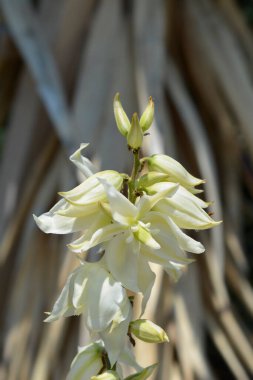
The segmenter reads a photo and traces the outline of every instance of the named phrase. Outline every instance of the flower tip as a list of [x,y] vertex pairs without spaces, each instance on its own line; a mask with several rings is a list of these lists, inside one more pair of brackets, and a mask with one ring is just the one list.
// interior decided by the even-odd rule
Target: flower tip
[[120,101],[120,94],[118,91],[115,95],[114,100],[115,101]]

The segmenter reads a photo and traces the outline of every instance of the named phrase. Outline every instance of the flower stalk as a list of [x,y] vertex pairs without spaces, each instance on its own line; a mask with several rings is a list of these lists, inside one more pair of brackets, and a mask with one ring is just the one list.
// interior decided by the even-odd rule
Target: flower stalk
[[[170,340],[162,328],[151,321],[144,319],[133,320],[134,296],[128,298],[128,294],[142,294],[142,313],[145,309],[155,280],[150,264],[155,263],[161,266],[174,281],[178,280],[187,267],[193,260],[187,257],[187,252],[199,254],[205,250],[202,244],[189,236],[185,231],[213,228],[218,225],[205,210],[211,205],[197,197],[198,187],[205,182],[193,176],[176,160],[166,155],[158,154],[148,157],[140,158],[143,140],[154,119],[154,104],[151,97],[141,118],[135,113],[130,121],[120,102],[119,94],[115,94],[113,106],[117,128],[124,138],[133,155],[133,165],[130,177],[126,174],[110,170],[98,172],[92,162],[83,156],[82,152],[89,144],[81,144],[80,148],[70,157],[71,162],[79,169],[85,178],[83,182],[71,190],[59,193],[62,198],[52,209],[38,217],[33,216],[40,229],[47,233],[63,234],[78,233],[78,237],[67,246],[75,254],[81,263],[69,276],[46,322],[51,322],[63,317],[82,314],[86,325],[92,337],[97,336],[97,340],[86,346],[80,348],[72,363],[67,380],[87,379],[100,380],[113,380],[148,379],[157,365],[155,364],[143,369],[135,360],[133,354],[128,347],[129,339],[132,346],[136,345],[133,336],[148,343],[164,343]],[[127,363],[135,369],[136,373],[124,379],[122,375],[121,363]],[[86,260],[87,252],[92,252],[92,262]]]

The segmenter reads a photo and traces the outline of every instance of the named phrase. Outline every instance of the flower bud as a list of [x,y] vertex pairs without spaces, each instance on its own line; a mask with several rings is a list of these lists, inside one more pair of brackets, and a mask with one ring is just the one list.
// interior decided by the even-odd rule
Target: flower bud
[[138,113],[134,113],[132,119],[130,129],[127,135],[127,140],[128,146],[132,149],[138,149],[141,147],[143,138],[143,134],[142,130],[140,126],[139,120],[137,114]]
[[90,380],[91,376],[96,375],[101,370],[103,366],[102,358],[103,348],[102,343],[103,342],[99,341],[84,347],[80,347],[78,353],[71,364],[71,368],[67,376],[67,380],[73,380],[78,378],[82,378],[82,380]]
[[121,104],[119,96],[119,93],[116,93],[113,104],[114,109],[114,113],[117,126],[119,131],[123,136],[127,136],[128,133],[130,129],[130,122]]
[[151,126],[154,118],[154,103],[151,96],[149,99],[149,102],[141,117],[140,121],[140,125],[142,129],[143,132],[147,131]]
[[141,188],[142,189],[144,188],[152,185],[159,182],[166,181],[167,178],[168,180],[168,175],[165,173],[153,172],[149,172],[149,173],[142,175],[138,180],[137,188]]
[[131,375],[124,379],[126,380],[145,380],[149,378],[149,377],[152,373],[155,368],[156,368],[157,364],[154,364],[145,368],[141,371],[132,375]]
[[117,373],[117,372],[110,370],[108,371],[102,373],[102,374],[94,376],[91,377],[91,380],[120,380],[120,378]]
[[163,329],[159,326],[148,320],[144,319],[139,319],[130,323],[130,332],[132,333],[138,338],[148,343],[159,343],[168,342],[169,340],[167,335]]

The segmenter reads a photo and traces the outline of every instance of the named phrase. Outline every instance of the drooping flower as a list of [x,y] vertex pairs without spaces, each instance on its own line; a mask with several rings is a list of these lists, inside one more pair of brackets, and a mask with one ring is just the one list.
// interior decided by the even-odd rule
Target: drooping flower
[[50,322],[58,319],[64,317],[83,314],[88,328],[95,332],[99,332],[105,330],[111,323],[118,324],[127,318],[130,308],[130,304],[125,290],[118,281],[116,281],[108,271],[103,263],[103,259],[94,263],[84,262],[71,273],[68,278],[66,283],[49,316],[45,321]]

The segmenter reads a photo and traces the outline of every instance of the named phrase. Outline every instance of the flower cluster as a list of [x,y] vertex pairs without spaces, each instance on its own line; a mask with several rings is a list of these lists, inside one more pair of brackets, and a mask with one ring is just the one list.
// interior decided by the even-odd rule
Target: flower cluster
[[[171,157],[160,154],[140,158],[140,150],[145,133],[151,126],[154,115],[154,104],[151,97],[146,109],[139,120],[136,112],[130,122],[120,102],[119,96],[117,93],[114,100],[114,110],[116,122],[119,132],[126,138],[129,149],[133,152],[134,162],[131,176],[111,170],[98,172],[92,163],[81,154],[88,144],[84,144],[69,158],[86,178],[80,185],[69,191],[60,193],[62,199],[48,212],[34,219],[43,232],[59,234],[78,233],[79,237],[68,245],[69,249],[76,254],[80,261],[79,267],[70,274],[62,291],[46,321],[50,322],[62,317],[83,314],[86,325],[93,337],[97,336],[96,341],[85,347],[81,347],[71,366],[68,376],[68,380],[81,379],[123,379],[120,362],[130,364],[137,372],[126,379],[147,379],[154,369],[154,365],[144,369],[136,363],[129,349],[129,344],[134,342],[132,335],[146,342],[160,343],[168,341],[167,333],[151,321],[140,319],[132,321],[133,298],[128,296],[128,291],[142,294],[142,310],[144,310],[156,277],[150,267],[150,263],[159,263],[173,279],[177,280],[187,265],[193,261],[185,252],[198,254],[204,251],[203,245],[185,233],[187,229],[199,230],[211,228],[218,225],[204,210],[210,205],[196,196],[200,191],[196,187],[205,181],[193,176],[179,163]],[[88,261],[86,252],[91,252]]]

